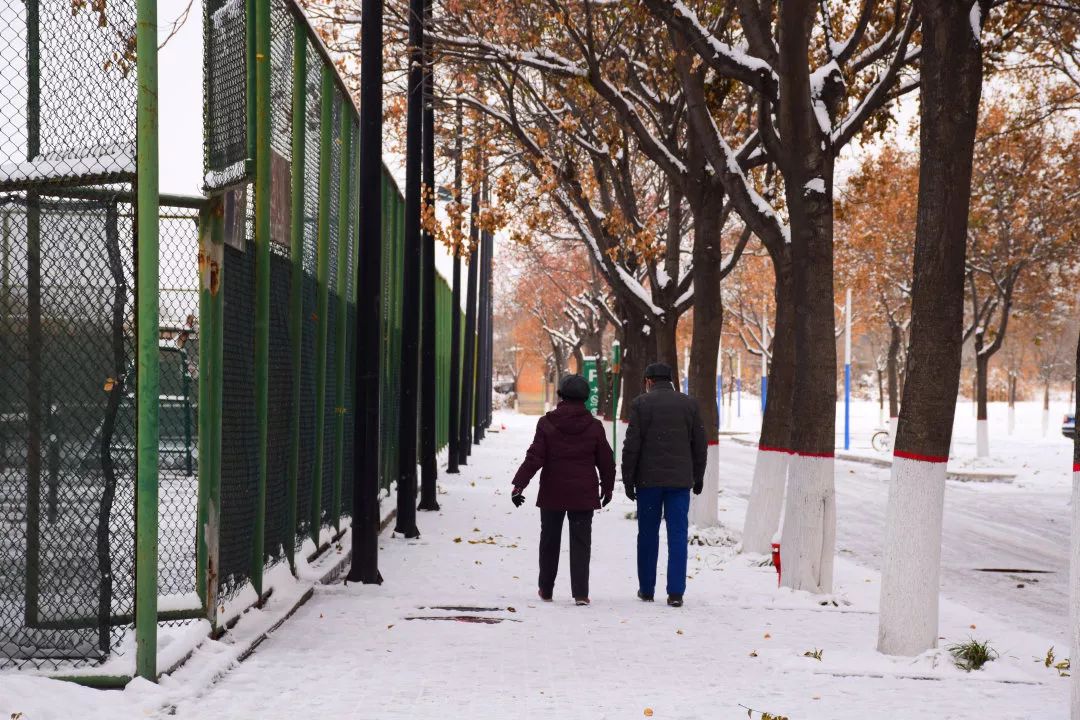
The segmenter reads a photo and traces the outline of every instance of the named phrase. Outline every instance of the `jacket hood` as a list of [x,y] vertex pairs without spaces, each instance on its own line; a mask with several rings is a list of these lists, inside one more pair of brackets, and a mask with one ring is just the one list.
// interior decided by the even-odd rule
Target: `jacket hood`
[[591,425],[594,419],[592,413],[588,410],[583,402],[571,402],[563,401],[553,410],[546,414],[547,419],[562,433],[570,435],[577,435],[586,431]]

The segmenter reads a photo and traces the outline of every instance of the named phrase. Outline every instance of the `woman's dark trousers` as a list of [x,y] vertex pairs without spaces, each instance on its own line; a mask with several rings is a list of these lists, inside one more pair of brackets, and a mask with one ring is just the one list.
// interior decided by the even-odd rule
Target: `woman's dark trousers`
[[589,568],[591,552],[591,528],[594,510],[570,511],[541,509],[541,535],[539,549],[539,589],[546,596],[552,596],[558,569],[564,515],[569,517],[570,554],[570,568],[572,596],[576,599],[589,597]]

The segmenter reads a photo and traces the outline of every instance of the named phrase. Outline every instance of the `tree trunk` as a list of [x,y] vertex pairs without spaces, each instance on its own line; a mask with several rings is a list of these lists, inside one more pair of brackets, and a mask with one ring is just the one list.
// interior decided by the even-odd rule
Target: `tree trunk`
[[1015,427],[1015,409],[1017,382],[1016,371],[1010,371],[1008,379],[1008,432],[1010,436],[1014,433]]
[[651,358],[646,358],[646,363],[659,362],[667,364],[672,370],[672,381],[677,390],[680,386],[678,355],[676,337],[678,317],[674,310],[669,310],[664,316],[651,323],[650,334],[655,340],[655,350]]
[[984,335],[980,332],[976,332],[974,341],[976,358],[976,457],[989,457],[988,406],[988,367],[989,357],[983,354],[984,344]]
[[722,210],[723,194],[717,193],[694,212],[695,234],[693,250],[695,306],[688,378],[689,393],[698,403],[708,444],[706,470],[702,493],[691,498],[690,521],[699,528],[718,526],[719,467],[718,444],[719,418],[718,414],[717,377],[723,371],[717,364],[723,320],[720,273],[722,266],[720,215]]
[[778,5],[779,45],[779,133],[789,152],[780,162],[785,177],[785,197],[790,219],[793,294],[796,302],[794,341],[796,369],[792,400],[791,456],[788,471],[789,479],[781,541],[782,583],[785,587],[817,593],[832,593],[835,538],[834,464],[836,400],[836,357],[833,273],[833,158],[811,102],[811,87],[807,57],[817,4],[811,0],[786,0]]
[[651,338],[644,334],[645,319],[626,303],[620,303],[623,308],[623,353],[621,374],[622,380],[622,388],[620,394],[622,407],[619,419],[625,422],[629,419],[630,402],[643,391],[643,375],[651,350],[655,345]]
[[879,422],[884,413],[885,392],[884,385],[884,373],[879,365],[876,369],[876,375],[879,393]]
[[1050,387],[1050,381],[1048,378],[1044,386],[1042,418],[1042,435],[1044,438],[1048,435],[1049,427]]
[[891,436],[895,436],[895,420],[898,416],[899,406],[898,359],[902,338],[900,326],[892,325],[890,329],[890,339],[887,362],[890,429]]
[[790,258],[785,254],[772,257],[776,283],[775,288],[776,315],[774,328],[773,353],[768,376],[768,389],[750,496],[744,526],[742,551],[767,555],[778,529],[783,506],[788,467],[792,417],[791,406],[795,370],[794,353],[794,325],[795,309],[792,295]]
[[965,258],[974,143],[982,81],[981,48],[973,35],[968,4],[949,0],[915,0],[922,20],[920,171],[912,295],[911,335],[887,506],[878,649],[885,654],[916,655],[937,646],[941,538],[945,477],[960,378],[965,286]]

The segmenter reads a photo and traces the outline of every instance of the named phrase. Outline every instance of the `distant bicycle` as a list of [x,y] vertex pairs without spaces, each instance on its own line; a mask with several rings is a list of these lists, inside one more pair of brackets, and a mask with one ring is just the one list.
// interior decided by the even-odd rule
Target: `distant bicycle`
[[871,443],[874,450],[883,453],[887,452],[891,449],[892,443],[892,439],[888,430],[878,430],[873,435],[871,439]]

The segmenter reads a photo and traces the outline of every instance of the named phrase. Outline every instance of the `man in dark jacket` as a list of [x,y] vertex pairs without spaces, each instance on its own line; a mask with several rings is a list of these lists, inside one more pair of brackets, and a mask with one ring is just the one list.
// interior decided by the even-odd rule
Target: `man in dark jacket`
[[655,362],[646,368],[645,379],[646,393],[637,397],[632,403],[622,456],[622,477],[628,499],[637,501],[638,511],[637,555],[640,599],[651,602],[654,597],[661,516],[666,520],[668,545],[667,589],[669,606],[680,607],[683,603],[686,578],[690,489],[697,495],[702,491],[707,452],[704,429],[696,400],[675,391],[670,366]]
[[534,439],[513,481],[513,501],[516,507],[524,502],[523,491],[537,471],[541,471],[536,505],[541,509],[541,533],[539,553],[539,596],[546,601],[551,601],[557,573],[564,515],[569,518],[571,589],[577,605],[589,605],[589,567],[591,552],[591,526],[594,511],[609,503],[614,489],[615,469],[613,454],[602,423],[590,413],[585,404],[590,392],[587,381],[579,375],[567,375],[561,381],[557,392],[562,402],[538,421]]

